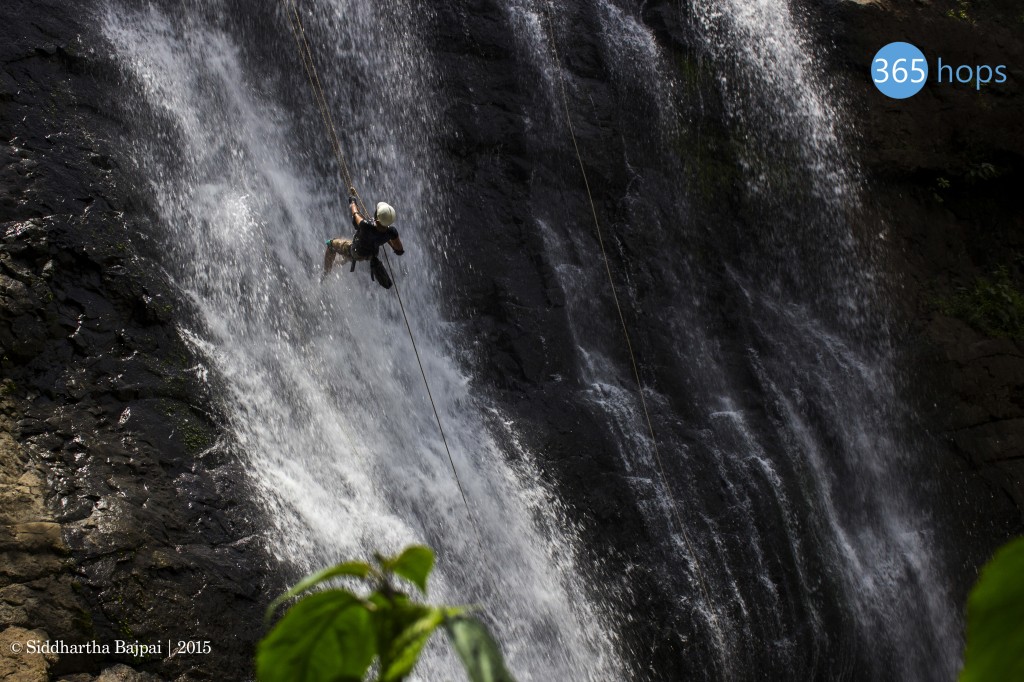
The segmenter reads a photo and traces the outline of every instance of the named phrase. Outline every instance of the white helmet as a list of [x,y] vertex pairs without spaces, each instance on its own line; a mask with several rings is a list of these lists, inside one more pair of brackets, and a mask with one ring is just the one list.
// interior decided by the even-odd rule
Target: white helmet
[[395,222],[396,216],[395,208],[384,202],[380,202],[376,204],[375,215],[379,222],[386,227],[390,227]]

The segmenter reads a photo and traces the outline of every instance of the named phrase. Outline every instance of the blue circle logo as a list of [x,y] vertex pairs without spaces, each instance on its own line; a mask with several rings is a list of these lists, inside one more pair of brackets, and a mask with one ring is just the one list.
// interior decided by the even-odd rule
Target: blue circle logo
[[877,52],[872,62],[871,71],[872,80],[880,92],[893,99],[906,99],[916,94],[923,88],[928,76],[928,63],[923,53],[914,45],[904,42],[892,42]]

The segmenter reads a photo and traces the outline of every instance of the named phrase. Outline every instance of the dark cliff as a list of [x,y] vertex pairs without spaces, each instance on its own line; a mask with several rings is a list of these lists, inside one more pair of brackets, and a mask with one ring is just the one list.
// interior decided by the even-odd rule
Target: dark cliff
[[[1020,38],[1024,20],[1018,4],[1007,2],[934,2],[918,3],[838,4],[825,21],[832,41],[831,61],[844,79],[859,135],[857,148],[886,229],[879,238],[886,241],[889,266],[896,277],[893,295],[905,317],[901,346],[912,371],[912,391],[927,427],[960,462],[958,506],[984,509],[966,532],[996,538],[1019,534],[1024,528],[1024,341],[1019,294],[1024,288],[1024,216],[1019,189],[1024,185],[1024,43]],[[883,43],[902,39],[919,46],[934,63],[938,56],[950,65],[1005,65],[1008,76],[1004,84],[929,83],[921,93],[903,102],[884,98],[870,82],[866,66]]]
[[[0,87],[3,190],[0,196],[0,339],[4,384],[3,501],[5,569],[1,594],[5,641],[42,630],[49,639],[211,640],[213,655],[141,661],[115,657],[6,658],[3,665],[32,667],[24,675],[94,674],[120,660],[166,678],[243,679],[274,570],[259,535],[262,525],[217,404],[216,383],[176,329],[189,314],[144,235],[153,217],[116,160],[125,125],[107,104],[121,78],[111,65],[88,51],[95,31],[61,3],[19,2],[7,5]],[[1024,528],[1024,352],[1012,329],[999,336],[953,312],[956,297],[1002,270],[1020,289],[1024,227],[1017,194],[1024,178],[1019,23],[1010,4],[984,4],[961,18],[962,3],[925,3],[906,8],[846,2],[807,8],[859,132],[852,145],[865,171],[876,217],[887,227],[878,246],[891,279],[900,359],[910,368],[903,396],[916,405],[933,478],[957,522],[958,597],[994,546]],[[575,154],[560,115],[537,106],[539,78],[504,23],[500,3],[480,1],[438,8],[431,46],[445,61],[446,138],[442,140],[453,184],[446,188],[461,241],[444,280],[451,311],[477,340],[474,381],[524,427],[544,473],[580,519],[600,589],[625,611],[642,614],[623,636],[635,662],[652,679],[683,679],[706,674],[698,620],[680,595],[694,593],[695,574],[664,541],[665,530],[644,515],[657,493],[638,493],[614,445],[619,427],[579,401],[583,378],[573,375],[574,329],[537,218],[592,230]],[[698,379],[673,367],[672,359],[694,352],[668,326],[654,323],[683,296],[663,259],[686,252],[710,290],[708,334],[726,339],[748,331],[739,294],[728,292],[715,228],[757,219],[735,196],[744,180],[722,120],[724,104],[677,2],[645,3],[641,17],[668,53],[691,104],[673,168],[632,166],[624,161],[658,157],[660,141],[647,133],[652,106],[613,78],[614,64],[599,50],[591,15],[576,7],[577,30],[559,42],[567,71],[578,85],[569,101],[600,218],[614,236],[607,244],[614,278],[626,292],[625,325],[634,332],[644,385],[678,399],[654,417],[664,439],[699,444],[704,416],[686,402]],[[887,100],[868,81],[868,64],[877,47],[900,38],[967,64],[988,61],[1011,64],[1009,83],[978,93],[968,87],[929,88],[906,103]],[[672,244],[653,243],[643,232],[644,221],[673,220],[666,208],[637,202],[634,195],[672,197],[680,192],[665,178],[681,173],[692,180],[690,227],[671,231]],[[728,519],[727,483],[691,458],[670,463],[670,480],[711,480],[710,514],[726,518],[727,542],[746,549]],[[761,416],[763,399],[739,342],[725,348],[723,362],[745,382],[741,406]],[[825,655],[841,652],[848,619],[824,596],[822,610],[840,633],[824,645]],[[795,604],[774,637],[804,637],[808,614]],[[608,349],[623,368],[630,363],[608,299]],[[788,660],[749,641],[745,654],[777,673]],[[850,660],[866,661],[872,652],[855,649]],[[782,558],[776,576],[795,572]],[[493,226],[482,241],[477,225]]]
[[[226,679],[248,669],[266,591],[268,558],[259,535],[262,525],[236,460],[203,365],[174,324],[188,314],[142,237],[147,216],[128,189],[128,178],[115,160],[123,129],[108,105],[118,75],[95,54],[96,28],[69,3],[7,2],[0,34],[0,137],[2,158],[0,200],[0,336],[3,382],[3,567],[0,585],[5,679],[40,680],[73,673],[83,680],[120,662],[173,679]],[[113,647],[115,640],[162,645],[162,655],[135,659],[130,655],[11,655],[9,643],[32,640],[95,641]],[[179,640],[208,640],[211,654],[167,656]],[[116,679],[137,679],[115,666]]]

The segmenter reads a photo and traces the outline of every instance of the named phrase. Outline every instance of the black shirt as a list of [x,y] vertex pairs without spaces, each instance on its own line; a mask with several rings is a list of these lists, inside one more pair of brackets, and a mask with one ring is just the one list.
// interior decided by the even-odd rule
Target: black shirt
[[399,239],[398,230],[393,226],[387,228],[382,231],[376,229],[377,221],[373,219],[364,218],[362,222],[356,226],[356,232],[353,238],[352,248],[356,256],[363,258],[368,258],[376,255],[380,246],[393,239]]

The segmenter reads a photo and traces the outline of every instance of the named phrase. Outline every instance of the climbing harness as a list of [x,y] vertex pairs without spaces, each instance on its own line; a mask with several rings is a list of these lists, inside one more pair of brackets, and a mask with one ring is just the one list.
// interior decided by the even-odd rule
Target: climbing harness
[[[297,44],[302,62],[341,172],[344,185],[354,191],[358,207],[363,215],[368,215],[362,201],[352,182],[348,165],[340,143],[323,87],[317,73],[311,48],[307,39],[298,6],[298,0],[285,0],[286,9],[290,25]],[[440,435],[465,507],[475,529],[476,520],[469,506],[443,427],[405,307],[398,282],[385,250],[384,254],[388,272],[398,299],[405,324],[430,402]],[[380,276],[384,272],[377,272],[375,276]]]
[[[376,282],[385,289],[390,289],[394,282],[394,278],[384,266],[379,257],[375,256],[370,259],[371,280]],[[385,257],[387,255],[385,251]]]
[[643,412],[648,428],[660,479],[673,511],[676,523],[692,561],[701,590],[713,621],[713,627],[718,638],[724,641],[718,622],[717,613],[711,601],[706,579],[697,554],[683,523],[664,469],[646,400],[636,358],[629,333],[610,268],[610,263],[603,238],[603,234],[572,121],[566,89],[551,16],[551,0],[546,0],[544,12],[548,27],[548,33],[564,111],[567,125],[586,191],[598,239],[613,300],[618,314],[637,385]]

